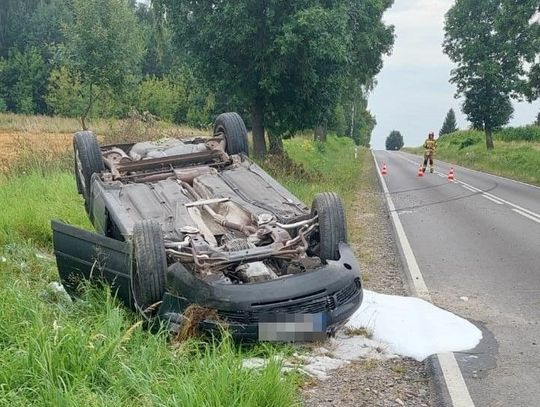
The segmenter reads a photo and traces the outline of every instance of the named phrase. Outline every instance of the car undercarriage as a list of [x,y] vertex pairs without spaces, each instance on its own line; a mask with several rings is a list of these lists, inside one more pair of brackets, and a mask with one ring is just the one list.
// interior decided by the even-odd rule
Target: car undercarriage
[[[311,340],[332,333],[359,307],[362,297],[360,269],[346,240],[346,224],[343,206],[338,196],[328,192],[317,194],[310,209],[250,159],[245,125],[237,113],[224,113],[217,118],[212,136],[207,138],[169,139],[131,144],[100,146],[92,132],[80,132],[74,136],[75,175],[79,193],[83,196],[87,213],[97,233],[85,231],[53,221],[53,236],[58,266],[64,285],[74,294],[82,279],[102,279],[111,284],[120,300],[146,317],[163,319],[175,330],[182,324],[184,311],[192,304],[216,310],[235,336],[242,339],[277,340]],[[200,325],[205,332],[219,330],[219,321],[203,320]],[[275,335],[266,334],[268,326]]]

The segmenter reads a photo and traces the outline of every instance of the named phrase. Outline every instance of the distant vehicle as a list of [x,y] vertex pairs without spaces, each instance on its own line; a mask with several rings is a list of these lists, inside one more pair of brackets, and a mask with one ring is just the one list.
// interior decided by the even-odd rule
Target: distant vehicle
[[[336,194],[327,192],[316,196],[310,209],[248,158],[247,129],[238,113],[225,113],[216,118],[212,137],[100,146],[94,134],[88,131],[76,133],[74,137],[75,175],[78,191],[83,196],[87,213],[97,233],[86,231],[56,221],[52,222],[55,253],[61,280],[70,293],[74,293],[82,279],[103,279],[111,285],[121,301],[147,318],[159,318],[169,323],[172,331],[177,330],[183,319],[182,314],[190,305],[196,304],[216,311],[236,339],[244,340],[310,340],[331,334],[359,308],[363,295],[358,264],[346,238],[346,224],[342,202]],[[200,323],[202,330],[216,330],[221,321],[205,320]]]

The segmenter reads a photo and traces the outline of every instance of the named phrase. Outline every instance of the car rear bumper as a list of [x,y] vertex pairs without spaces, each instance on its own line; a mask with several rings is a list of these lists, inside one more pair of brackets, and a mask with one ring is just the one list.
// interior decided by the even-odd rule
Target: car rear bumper
[[[340,260],[332,261],[316,270],[288,277],[260,283],[237,285],[218,283],[208,283],[195,277],[180,264],[170,266],[167,278],[167,290],[159,314],[162,319],[176,323],[181,322],[183,312],[192,304],[216,310],[234,338],[240,340],[261,340],[261,327],[276,326],[289,331],[286,335],[278,335],[276,339],[289,337],[291,341],[314,338],[319,334],[331,334],[351,316],[360,306],[363,296],[360,275],[360,268],[350,247],[343,243],[340,247]],[[200,328],[209,332],[214,332],[220,329],[222,322],[205,320],[200,323]],[[302,316],[307,316],[316,323],[306,330],[306,319]],[[275,324],[267,323],[274,320]]]

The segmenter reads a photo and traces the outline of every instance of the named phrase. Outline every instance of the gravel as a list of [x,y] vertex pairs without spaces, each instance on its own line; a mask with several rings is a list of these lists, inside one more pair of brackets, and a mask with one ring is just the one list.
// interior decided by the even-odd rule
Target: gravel
[[[350,363],[344,367],[333,371],[330,377],[323,381],[312,381],[304,386],[303,393],[304,407],[351,406],[408,406],[415,407],[430,406],[429,378],[423,363],[407,358],[395,358],[388,360],[366,359]],[[381,192],[371,154],[367,153],[363,156],[364,166],[361,183],[356,200],[348,211],[350,241],[362,265],[364,288],[381,293],[396,295],[410,295],[405,284],[400,257],[395,241],[392,227],[384,198]]]

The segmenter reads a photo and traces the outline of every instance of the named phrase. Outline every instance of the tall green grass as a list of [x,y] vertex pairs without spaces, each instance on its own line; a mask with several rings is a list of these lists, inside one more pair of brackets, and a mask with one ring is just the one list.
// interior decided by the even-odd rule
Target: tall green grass
[[[507,177],[529,183],[540,185],[540,142],[512,141],[504,141],[503,138],[510,137],[503,135],[511,133],[497,133],[494,137],[495,150],[487,151],[485,144],[485,137],[483,132],[469,130],[471,131],[461,131],[446,135],[439,138],[436,158],[470,168]],[[423,154],[423,149],[419,147],[414,149],[406,149],[414,153]]]
[[81,300],[73,302],[47,288],[45,283],[56,276],[53,260],[41,255],[37,256],[33,246],[20,244],[2,248],[0,261],[0,359],[0,406],[207,406],[295,406],[296,376],[283,377],[279,360],[270,358],[267,366],[259,371],[243,369],[242,360],[252,354],[238,347],[227,337],[219,342],[201,343],[194,340],[176,346],[169,344],[165,332],[151,333],[131,314],[116,304],[108,289],[88,289]]
[[73,175],[65,171],[42,171],[30,168],[28,173],[15,176],[0,177],[0,245],[18,241],[29,241],[38,246],[51,247],[51,239],[50,220],[57,218],[78,226],[89,228],[90,224],[84,210],[82,200],[77,194]]
[[362,155],[366,153],[367,149],[358,147],[359,157],[355,160],[355,146],[353,140],[345,137],[329,136],[327,142],[323,143],[306,138],[295,138],[283,141],[285,149],[294,164],[292,167],[280,162],[267,162],[266,168],[289,189],[309,206],[315,194],[319,192],[332,191],[338,193],[348,205],[352,202],[356,194],[363,162]]

